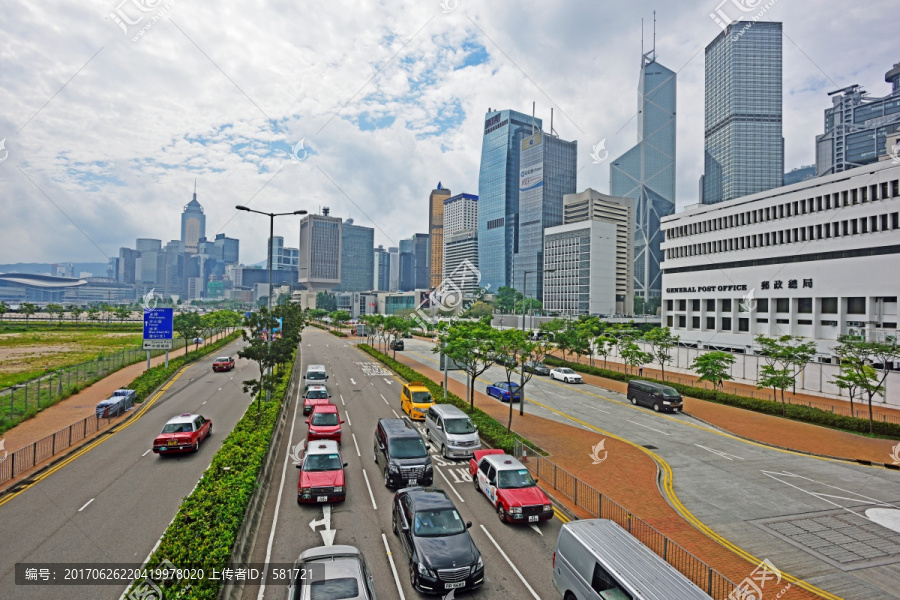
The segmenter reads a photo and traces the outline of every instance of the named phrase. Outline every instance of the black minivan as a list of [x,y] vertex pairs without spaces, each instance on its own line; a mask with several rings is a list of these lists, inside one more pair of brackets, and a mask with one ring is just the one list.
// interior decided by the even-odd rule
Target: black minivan
[[384,418],[379,420],[376,428],[373,453],[375,461],[383,473],[385,487],[390,488],[401,488],[433,485],[433,467],[427,446],[418,430],[406,419]]
[[652,408],[657,412],[680,412],[683,408],[682,399],[678,391],[671,387],[662,384],[641,380],[633,380],[628,383],[627,398],[635,405],[641,404]]

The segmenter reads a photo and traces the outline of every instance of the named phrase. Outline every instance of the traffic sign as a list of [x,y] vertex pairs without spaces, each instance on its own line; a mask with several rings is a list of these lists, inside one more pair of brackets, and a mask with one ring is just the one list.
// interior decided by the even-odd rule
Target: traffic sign
[[164,349],[172,349],[174,308],[155,308],[144,311],[143,348],[147,350]]
[[173,347],[173,339],[143,339],[143,350],[171,350]]

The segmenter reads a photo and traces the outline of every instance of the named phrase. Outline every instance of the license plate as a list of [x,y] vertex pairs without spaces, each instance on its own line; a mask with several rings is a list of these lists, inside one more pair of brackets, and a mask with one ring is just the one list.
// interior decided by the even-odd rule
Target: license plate
[[168,446],[175,446],[177,445],[177,441],[175,440],[169,440],[167,443]]
[[674,408],[673,411],[674,412],[676,413],[680,411],[680,409],[678,408]]
[[465,582],[463,581],[464,582],[445,583],[445,589],[457,589],[462,588],[465,586]]
[[539,516],[537,515],[531,515],[529,516],[528,517],[528,522],[538,522],[539,518]]
[[328,497],[326,496],[318,496],[317,498],[317,502],[326,502],[328,501]]
[[417,480],[413,478],[408,480],[408,486],[413,487],[417,485]]

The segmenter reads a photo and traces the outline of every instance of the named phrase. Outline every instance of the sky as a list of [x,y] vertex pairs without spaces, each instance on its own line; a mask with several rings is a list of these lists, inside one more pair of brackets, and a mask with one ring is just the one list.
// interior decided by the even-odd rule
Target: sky
[[[190,200],[196,178],[198,199],[207,214],[206,237],[221,233],[241,239],[241,262],[251,264],[265,259],[268,218],[234,210],[238,204],[266,212],[331,209],[331,214],[375,228],[375,243],[389,247],[417,232],[428,232],[428,195],[439,181],[454,193],[477,193],[484,114],[490,108],[535,111],[548,129],[551,106],[559,137],[578,141],[578,192],[588,187],[609,192],[609,163],[635,144],[642,19],[645,51],[651,47],[655,9],[657,61],[677,72],[677,210],[696,202],[703,160],[704,47],[721,31],[710,15],[718,8],[730,16],[783,22],[783,99],[786,170],[814,163],[814,137],[822,131],[828,92],[857,83],[875,97],[889,93],[883,75],[900,57],[896,41],[897,2],[833,0],[826,4],[788,0],[688,0],[675,3],[511,0],[347,1],[301,3],[278,0],[191,2],[187,0],[92,0],[88,2],[11,0],[0,23],[0,141],[0,262],[103,262],[140,238],[179,239],[181,210]],[[275,219],[275,234],[285,236],[285,246],[298,246],[299,216]],[[603,140],[610,158],[596,165],[589,153]]]

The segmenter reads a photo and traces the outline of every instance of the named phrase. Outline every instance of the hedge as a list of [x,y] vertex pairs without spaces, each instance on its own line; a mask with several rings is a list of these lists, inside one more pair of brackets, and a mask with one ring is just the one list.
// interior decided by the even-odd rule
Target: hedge
[[[851,433],[869,434],[869,420],[861,418],[835,414],[818,408],[789,403],[785,405],[785,414],[782,414],[782,405],[780,400],[772,401],[719,392],[713,390],[645,377],[640,377],[582,364],[566,361],[557,357],[549,356],[543,361],[550,366],[565,366],[580,372],[615,380],[626,382],[636,379],[659,382],[676,389],[683,396],[699,399],[811,424],[823,426]],[[875,435],[896,439],[900,439],[900,424],[874,420],[873,429]]]
[[310,322],[309,324],[320,329],[327,331],[338,337],[344,338],[348,337],[348,335],[338,330],[330,329],[323,325],[314,322]]
[[[204,569],[206,576],[202,580],[153,582],[165,590],[165,597],[214,600],[218,596],[219,580],[209,579],[213,569],[221,572],[229,563],[234,545],[252,495],[257,488],[257,477],[263,466],[290,378],[291,368],[283,372],[269,403],[262,403],[258,418],[256,410],[247,410],[228,436],[191,494],[184,499],[174,519],[163,535],[158,547],[146,565],[146,569]],[[145,581],[137,581],[128,591],[144,589]]]
[[[472,407],[467,401],[448,391],[447,401],[467,413],[478,428],[480,438],[495,448],[502,449],[511,455],[514,450],[514,441],[518,440],[545,455],[537,446],[525,438],[516,433],[507,431],[506,427],[489,415],[480,409]],[[357,347],[380,361],[391,369],[406,381],[416,381],[423,382],[430,392],[433,398],[443,398],[443,387],[410,367],[399,362],[387,355],[366,344],[359,344]]]

